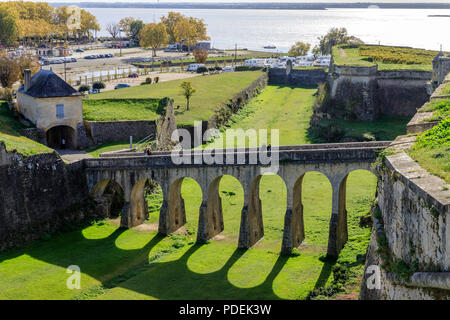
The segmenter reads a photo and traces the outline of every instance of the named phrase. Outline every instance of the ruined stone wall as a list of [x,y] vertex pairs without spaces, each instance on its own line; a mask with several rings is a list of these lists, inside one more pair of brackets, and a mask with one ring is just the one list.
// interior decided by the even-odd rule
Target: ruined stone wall
[[88,192],[82,162],[66,165],[56,153],[42,154],[29,157],[25,157],[15,153],[7,153],[1,143],[0,148],[0,250],[24,244],[57,231],[68,230],[79,223],[96,215],[95,209],[88,197]]
[[94,144],[100,144],[109,142],[128,141],[130,136],[133,136],[133,140],[137,141],[146,137],[151,134],[156,135],[156,122],[153,120],[139,120],[137,121],[104,121],[100,122],[94,121],[84,121],[87,134]]

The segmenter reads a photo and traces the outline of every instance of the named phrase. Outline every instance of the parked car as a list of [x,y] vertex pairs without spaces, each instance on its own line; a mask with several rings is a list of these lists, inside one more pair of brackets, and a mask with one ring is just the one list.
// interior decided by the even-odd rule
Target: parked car
[[115,89],[126,88],[131,86],[128,84],[122,83],[117,84],[114,88]]
[[77,59],[72,57],[71,59],[70,57],[71,62],[77,62]]
[[234,68],[231,66],[225,66],[222,70],[222,72],[234,72]]
[[114,57],[115,56],[111,53],[107,54],[106,53],[105,57],[110,58]]
[[85,51],[82,49],[76,49],[75,51],[81,53]]
[[187,69],[187,71],[195,71],[193,72],[198,71],[196,70],[200,67],[204,67],[206,65],[199,63],[193,63],[195,64],[190,64]]
[[88,93],[91,94],[95,94],[101,92],[97,89],[90,89]]
[[132,73],[127,76],[130,78],[137,78],[140,76],[136,73]]

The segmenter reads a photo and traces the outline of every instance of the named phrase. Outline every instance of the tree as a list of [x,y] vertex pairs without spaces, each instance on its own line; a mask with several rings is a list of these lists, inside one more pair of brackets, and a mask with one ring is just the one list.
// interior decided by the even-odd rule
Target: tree
[[193,88],[191,82],[185,81],[186,82],[182,82],[180,86],[182,89],[182,93],[185,98],[186,98],[187,106],[187,110],[189,110],[190,99],[192,96],[196,91],[197,90]]
[[107,23],[106,29],[109,34],[111,34],[112,38],[115,39],[119,33],[120,29],[120,27],[118,23],[109,23],[108,25]]
[[22,54],[22,55],[18,57],[15,60],[15,64],[16,62],[19,72],[19,77],[18,77],[21,82],[23,82],[24,78],[24,70],[26,69],[30,69],[32,75],[39,71],[40,67],[37,58],[30,54]]
[[209,54],[207,50],[201,47],[197,47],[193,52],[194,57],[196,62],[205,64],[207,60],[208,54]]
[[5,53],[0,53],[0,84],[5,88],[11,88],[16,81],[23,80],[23,74],[25,69],[31,69],[32,73],[33,74],[39,70],[39,66],[35,58],[30,55],[24,55],[17,57],[10,57]]
[[79,92],[83,93],[90,90],[90,86],[88,85],[81,85],[78,90]]
[[209,38],[206,34],[206,26],[203,21],[203,20],[192,17],[183,17],[175,26],[175,36],[178,40],[183,42],[187,47],[189,52],[189,48],[193,46],[200,40],[209,40]]
[[100,90],[105,88],[105,84],[102,82],[94,82],[92,86],[93,89],[97,89],[100,93]]
[[163,16],[160,21],[166,26],[167,34],[168,32],[169,43],[173,43],[178,42],[181,40],[177,38],[176,31],[177,24],[185,17],[181,14],[176,12],[169,12],[167,16]]
[[91,31],[100,31],[100,27],[98,23],[97,18],[89,12],[82,9],[81,12],[81,26],[79,30],[82,36],[88,37],[86,38],[89,39],[91,35]]
[[122,28],[125,33],[129,36],[131,36],[130,33],[130,27],[132,22],[135,21],[135,18],[131,17],[124,17],[126,18],[122,18],[119,22],[119,27]]
[[139,38],[138,37],[140,32],[144,26],[144,24],[142,20],[134,20],[130,25],[129,33],[130,37],[133,41],[137,43],[139,42]]
[[1,8],[0,9],[0,44],[1,44],[6,47],[12,46],[16,40],[18,35],[18,31],[16,21],[5,9]]
[[168,40],[168,35],[166,30],[166,26],[161,22],[159,23],[150,23],[145,25],[141,30],[139,34],[140,44],[143,47],[151,48],[153,51],[153,57],[156,56],[156,50],[163,45],[167,44]]
[[346,28],[331,28],[326,35],[318,37],[319,44],[313,48],[313,54],[316,56],[320,54],[325,55],[330,55],[333,46],[340,44],[360,44],[364,43],[362,40],[354,36],[349,36]]
[[303,42],[299,41],[300,42],[296,42],[290,49],[288,53],[288,56],[294,56],[292,57],[302,56],[306,55],[310,49],[311,45],[308,43]]

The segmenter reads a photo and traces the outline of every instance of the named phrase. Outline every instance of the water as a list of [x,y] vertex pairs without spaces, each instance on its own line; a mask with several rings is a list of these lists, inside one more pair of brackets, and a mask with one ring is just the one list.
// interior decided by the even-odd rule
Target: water
[[286,52],[295,41],[305,41],[313,44],[317,43],[317,37],[324,34],[332,27],[346,27],[350,34],[361,38],[364,42],[388,45],[399,45],[438,50],[442,43],[444,50],[450,51],[450,38],[445,34],[450,28],[450,17],[428,17],[428,15],[450,15],[450,10],[394,9],[341,9],[319,10],[251,10],[175,9],[98,8],[86,9],[96,16],[102,28],[98,36],[108,36],[106,25],[111,22],[118,21],[124,17],[132,16],[145,22],[158,22],[160,17],[171,11],[181,12],[186,15],[204,19],[208,27],[208,34],[214,47],[222,49],[233,49],[236,43],[239,48],[244,48],[260,50],[266,45],[275,45],[280,52]]

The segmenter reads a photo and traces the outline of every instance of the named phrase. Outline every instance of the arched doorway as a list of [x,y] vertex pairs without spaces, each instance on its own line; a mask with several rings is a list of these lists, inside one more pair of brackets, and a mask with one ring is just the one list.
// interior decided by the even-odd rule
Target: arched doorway
[[76,145],[75,130],[68,126],[55,126],[46,131],[46,138],[47,144],[50,148],[57,149],[75,149]]

